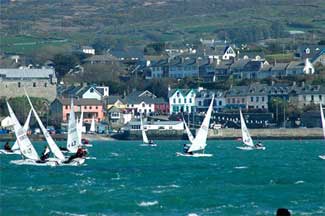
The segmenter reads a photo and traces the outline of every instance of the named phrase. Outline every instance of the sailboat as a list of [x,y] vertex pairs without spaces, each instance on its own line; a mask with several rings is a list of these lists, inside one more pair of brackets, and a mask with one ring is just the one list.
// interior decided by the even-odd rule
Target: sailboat
[[10,116],[14,124],[14,130],[17,140],[18,145],[23,159],[19,160],[12,160],[10,163],[18,165],[27,165],[50,166],[54,166],[58,163],[55,161],[47,161],[44,163],[38,163],[39,159],[40,160],[39,156],[31,142],[27,136],[26,131],[20,124],[16,117],[16,116],[8,102],[7,101],[7,105],[9,112]]
[[92,119],[90,128],[89,133],[95,133],[96,131],[95,120],[95,116],[93,116]]
[[[54,161],[58,164],[56,165],[63,165],[66,160],[65,156],[63,154],[49,133],[46,129],[44,125],[40,119],[32,104],[30,99],[26,92],[25,93],[32,110],[35,117],[47,142],[48,145],[52,153],[54,154],[55,158],[50,158],[49,161]],[[67,165],[80,165],[84,163],[85,159],[83,158],[75,158],[68,164],[64,164]]]
[[157,144],[156,144],[151,140],[149,141],[145,131],[143,123],[142,116],[140,116],[140,120],[141,124],[140,129],[141,129],[143,142],[141,145],[142,146],[157,146]]
[[68,152],[72,153],[76,153],[78,149],[78,148],[81,144],[81,139],[80,141],[79,136],[78,127],[79,125],[76,121],[74,109],[73,99],[71,99],[70,111],[69,115],[68,126],[67,145],[67,148]]
[[[190,138],[189,139],[191,143],[184,146],[184,151],[183,153],[177,152],[176,155],[179,156],[203,157],[210,157],[213,155],[211,154],[205,154],[204,151],[207,144],[206,144],[211,115],[212,114],[214,98],[214,95],[213,95],[207,112],[205,117],[199,129],[195,138],[194,139]],[[202,153],[197,152],[202,150]]]
[[183,119],[183,124],[184,124],[187,135],[190,142],[192,143],[194,139],[194,137],[191,132],[184,118]]
[[242,137],[242,141],[244,145],[245,146],[238,147],[236,148],[243,150],[265,150],[266,148],[264,146],[260,145],[254,145],[254,143],[251,137],[245,122],[245,120],[241,111],[241,108],[240,111],[240,119],[241,125]]
[[[0,150],[0,154],[16,154],[20,155],[21,153],[19,147],[17,139],[14,144],[11,148],[11,151],[7,151],[3,149]],[[30,120],[32,111],[31,109],[24,124],[23,129],[27,132],[29,128]]]
[[[325,140],[325,119],[323,110],[322,105],[321,103],[320,105],[320,111],[321,119],[322,129],[324,138]],[[323,159],[324,161],[325,159],[325,155],[319,155],[319,158]]]

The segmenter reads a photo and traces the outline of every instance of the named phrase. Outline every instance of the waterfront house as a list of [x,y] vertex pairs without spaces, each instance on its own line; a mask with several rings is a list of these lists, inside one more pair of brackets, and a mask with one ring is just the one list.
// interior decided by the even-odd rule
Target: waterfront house
[[126,105],[126,109],[134,114],[140,113],[145,114],[149,114],[157,112],[164,113],[166,112],[166,104],[164,99],[162,98],[157,98],[157,96],[147,90],[143,91],[137,91],[135,90],[124,98],[123,101],[124,101]]
[[195,105],[195,100],[198,90],[194,89],[169,89],[168,95],[169,99],[169,108],[170,114],[184,112],[191,113],[194,111]]
[[102,55],[93,55],[89,57],[84,60],[84,63],[93,64],[113,64],[117,61],[119,60],[117,59],[113,56],[109,54],[104,54]]
[[305,61],[291,61],[286,68],[286,76],[292,75],[291,76],[297,75],[301,75],[305,74],[310,75],[314,74],[315,70],[313,66],[307,58]]
[[303,82],[301,86],[297,86],[293,89],[296,90],[290,93],[289,97],[289,101],[294,103],[298,105],[299,108],[303,108],[305,106],[313,104],[325,104],[325,86],[323,85],[305,85]]
[[197,77],[199,74],[199,67],[198,62],[194,59],[189,57],[183,58],[185,57],[180,57],[170,60],[168,63],[169,68],[168,75],[171,78],[175,78],[180,79],[178,78],[193,77]]
[[0,97],[18,97],[26,95],[25,94],[24,90],[25,88],[30,97],[34,97],[45,98],[51,102],[56,98],[56,88],[57,80],[54,68],[32,68],[23,67],[19,68],[0,68],[0,86],[1,90],[0,93]]
[[[96,99],[86,99],[78,98],[80,99],[75,99],[73,100],[74,104],[73,108],[78,118],[83,110],[83,116],[84,122],[89,123],[90,123],[94,115],[96,123],[101,121],[104,120],[104,111],[102,102]],[[60,117],[61,121],[66,122],[68,121],[70,109],[71,99],[69,98],[56,98],[51,104],[50,106],[51,112],[56,114]]]
[[195,100],[196,112],[206,112],[211,102],[211,99],[213,94],[215,95],[215,99],[213,107],[214,112],[215,111],[220,111],[224,108],[225,104],[225,102],[224,93],[221,91],[203,90],[199,92],[197,92]]

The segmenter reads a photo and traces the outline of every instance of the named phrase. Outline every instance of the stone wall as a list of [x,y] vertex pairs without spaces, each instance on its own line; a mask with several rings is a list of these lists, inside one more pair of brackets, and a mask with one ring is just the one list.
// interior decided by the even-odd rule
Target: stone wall
[[[284,128],[282,129],[250,129],[249,131],[252,137],[256,139],[283,139],[281,138],[289,139],[287,138],[294,139],[300,139],[298,138],[305,139],[311,138],[314,139],[318,138],[321,139],[322,137],[322,129],[320,128],[288,128]],[[225,139],[233,139],[240,138],[241,136],[241,130],[239,129],[232,129],[228,128],[230,129],[209,130],[209,138],[214,139],[220,138]]]
[[[31,79],[33,80],[1,80],[0,83],[0,97],[16,97],[23,96],[25,95],[24,91],[24,87],[30,97],[34,97],[45,98],[51,102],[56,98],[56,85],[49,82],[49,80]],[[20,82],[20,87],[19,85]]]

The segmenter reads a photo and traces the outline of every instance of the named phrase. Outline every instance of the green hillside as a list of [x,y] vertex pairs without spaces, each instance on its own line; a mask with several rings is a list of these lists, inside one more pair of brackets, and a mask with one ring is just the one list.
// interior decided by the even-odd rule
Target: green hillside
[[162,41],[178,43],[197,41],[200,37],[226,39],[236,43],[251,42],[262,39],[282,37],[288,36],[288,30],[299,30],[313,34],[316,38],[325,38],[325,1],[321,0],[308,1],[304,0],[183,0],[97,0],[90,1],[84,0],[67,1],[63,0],[17,0],[13,2],[0,0],[0,37],[0,50],[8,52],[27,52],[38,47],[48,45],[63,45],[88,44],[93,45],[100,49],[105,49],[118,46],[141,45],[156,41]]

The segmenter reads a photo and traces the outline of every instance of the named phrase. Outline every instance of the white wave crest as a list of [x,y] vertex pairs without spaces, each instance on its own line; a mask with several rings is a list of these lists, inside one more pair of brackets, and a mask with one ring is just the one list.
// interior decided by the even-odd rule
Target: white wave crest
[[145,207],[156,205],[158,204],[158,201],[154,200],[156,201],[147,201],[149,202],[142,201],[141,203],[137,203],[138,206]]

